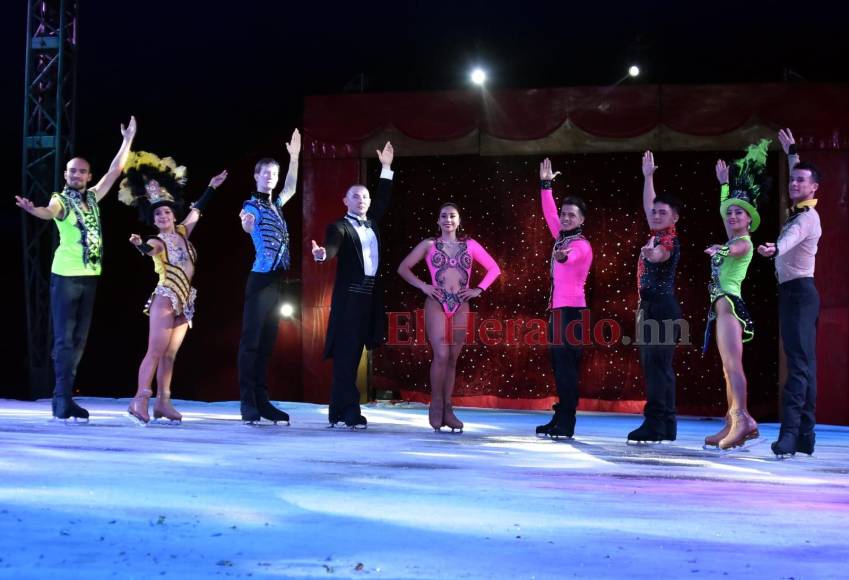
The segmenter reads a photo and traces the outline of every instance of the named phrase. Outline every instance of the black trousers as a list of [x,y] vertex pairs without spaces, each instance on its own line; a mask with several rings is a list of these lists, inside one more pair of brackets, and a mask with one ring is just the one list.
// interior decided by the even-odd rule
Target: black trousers
[[645,379],[647,400],[644,410],[644,417],[658,429],[662,429],[664,424],[675,420],[676,411],[675,392],[676,385],[673,364],[674,353],[682,332],[678,322],[682,315],[680,306],[675,295],[648,296],[641,295],[637,320],[637,332],[640,360]]
[[820,305],[820,300],[812,277],[791,280],[779,285],[779,322],[787,366],[787,378],[783,388],[781,430],[797,435],[806,435],[812,432],[815,426],[816,392],[816,334]]
[[331,354],[333,361],[333,372],[329,410],[329,421],[333,423],[344,420],[354,420],[361,414],[360,403],[360,394],[356,384],[357,370],[361,356],[370,335],[373,322],[374,297],[372,293],[374,279],[369,276],[364,284],[351,285],[344,309],[339,318],[339,325]]
[[276,342],[279,325],[279,319],[277,311],[281,297],[282,279],[280,272],[259,273],[251,271],[247,281],[243,314],[243,322],[238,357],[238,371],[240,391],[241,411],[243,418],[252,418],[257,416],[257,398],[267,399],[267,367]]
[[63,413],[64,407],[71,400],[78,366],[84,351],[92,318],[98,276],[63,276],[52,273],[50,290],[53,331],[53,358],[55,374],[55,385],[53,395],[53,413]]
[[[586,308],[570,307],[552,309],[549,324],[549,335],[550,351],[559,403],[560,412],[574,417],[579,399],[579,391],[578,386],[582,353],[582,346],[580,342],[582,335],[581,313]],[[568,328],[573,321],[580,322]]]

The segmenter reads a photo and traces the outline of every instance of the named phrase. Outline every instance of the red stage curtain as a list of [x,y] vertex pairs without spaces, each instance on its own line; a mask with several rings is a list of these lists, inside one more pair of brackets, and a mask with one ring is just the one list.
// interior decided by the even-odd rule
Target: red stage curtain
[[[446,141],[459,138],[478,128],[495,137],[519,141],[538,139],[548,135],[568,120],[583,131],[599,137],[625,138],[641,136],[659,125],[693,136],[713,136],[729,133],[753,120],[776,127],[798,127],[801,140],[806,148],[829,149],[849,148],[849,87],[842,85],[767,85],[644,86],[486,91],[450,91],[434,93],[333,95],[307,98],[304,116],[305,129],[313,140],[325,144],[345,144],[353,147],[392,126],[411,138],[427,141]],[[318,157],[337,157],[328,151]]]

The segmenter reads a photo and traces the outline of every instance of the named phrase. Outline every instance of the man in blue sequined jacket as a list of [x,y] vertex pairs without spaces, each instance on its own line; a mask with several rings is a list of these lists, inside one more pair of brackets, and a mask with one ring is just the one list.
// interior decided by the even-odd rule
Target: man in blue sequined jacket
[[239,346],[238,365],[241,416],[243,421],[252,424],[263,418],[273,422],[289,421],[289,415],[272,405],[269,399],[266,380],[268,363],[277,337],[279,318],[276,311],[281,298],[283,278],[282,273],[290,267],[289,233],[282,211],[283,206],[293,197],[296,191],[299,153],[301,145],[300,132],[295,128],[290,142],[285,145],[289,154],[289,166],[282,190],[275,200],[272,192],[278,182],[280,166],[275,159],[263,158],[256,163],[254,174],[256,188],[250,199],[244,202],[240,216],[242,229],[251,236],[256,252],[256,256],[246,285],[242,332]]

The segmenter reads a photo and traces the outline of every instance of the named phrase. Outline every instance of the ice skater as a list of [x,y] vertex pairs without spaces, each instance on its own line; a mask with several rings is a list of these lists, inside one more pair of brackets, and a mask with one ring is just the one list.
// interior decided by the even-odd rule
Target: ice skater
[[563,199],[559,212],[553,196],[553,181],[560,172],[553,172],[550,159],[544,159],[540,166],[540,192],[543,214],[550,233],[554,240],[550,261],[551,288],[548,307],[550,311],[549,332],[550,351],[559,403],[553,405],[554,414],[549,422],[536,428],[536,435],[573,438],[576,422],[576,412],[579,399],[579,383],[581,368],[582,348],[578,338],[583,336],[581,325],[582,313],[587,308],[585,285],[593,258],[592,247],[583,234],[586,211],[586,204],[581,198],[572,196]]
[[391,143],[387,142],[383,149],[376,151],[382,167],[374,204],[368,189],[362,185],[352,185],[341,200],[348,211],[343,218],[327,226],[324,244],[320,246],[312,239],[312,253],[315,260],[322,263],[333,258],[338,258],[325,344],[324,357],[333,359],[333,374],[328,419],[331,426],[341,422],[352,428],[366,428],[367,420],[361,413],[359,392],[356,383],[357,368],[364,348],[373,349],[384,341],[385,311],[383,297],[383,283],[379,272],[380,234],[378,227],[390,204],[393,173],[390,167],[395,155]]
[[[429,408],[429,423],[435,431],[440,431],[442,426],[462,432],[464,425],[453,412],[452,398],[455,386],[457,363],[466,340],[468,326],[471,322],[469,301],[480,297],[500,275],[501,270],[489,253],[475,240],[466,236],[458,235],[461,225],[460,208],[451,201],[439,207],[437,224],[440,230],[439,236],[421,241],[401,262],[397,271],[402,278],[425,295],[424,313],[427,337],[434,353],[430,368],[431,400]],[[423,259],[430,273],[430,283],[424,282],[411,271]],[[486,270],[483,279],[475,286],[471,287],[472,267],[476,262]]]
[[173,406],[171,399],[171,385],[175,360],[195,313],[196,290],[191,284],[198,255],[189,238],[215,191],[227,178],[226,170],[212,178],[202,196],[192,205],[184,220],[177,224],[183,205],[183,187],[185,183],[185,168],[177,165],[171,158],[161,159],[152,153],[134,152],[127,164],[127,175],[121,184],[119,199],[124,203],[138,208],[141,220],[158,231],[157,235],[143,240],[139,234],[132,234],[128,240],[139,252],[152,258],[158,281],[143,311],[149,316],[148,348],[138,371],[137,391],[128,408],[128,416],[139,425],[150,423],[149,406],[152,382],[155,374],[157,387],[153,418],[180,423],[183,417]]

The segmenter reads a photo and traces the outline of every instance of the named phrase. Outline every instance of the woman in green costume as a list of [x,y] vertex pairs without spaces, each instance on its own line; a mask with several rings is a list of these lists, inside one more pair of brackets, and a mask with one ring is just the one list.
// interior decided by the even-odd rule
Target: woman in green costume
[[710,306],[703,350],[707,351],[714,324],[716,328],[716,341],[722,361],[726,385],[728,408],[723,429],[705,438],[705,448],[724,450],[743,446],[759,437],[758,425],[747,411],[747,382],[743,366],[743,344],[754,338],[754,324],[742,298],[741,287],[753,255],[753,245],[749,235],[759,227],[761,219],[756,206],[765,187],[765,174],[767,150],[770,141],[765,139],[757,145],[750,146],[745,157],[728,166],[722,159],[717,162],[716,175],[721,187],[721,198],[720,212],[723,218],[728,239],[724,244],[715,244],[704,250],[711,258]]

